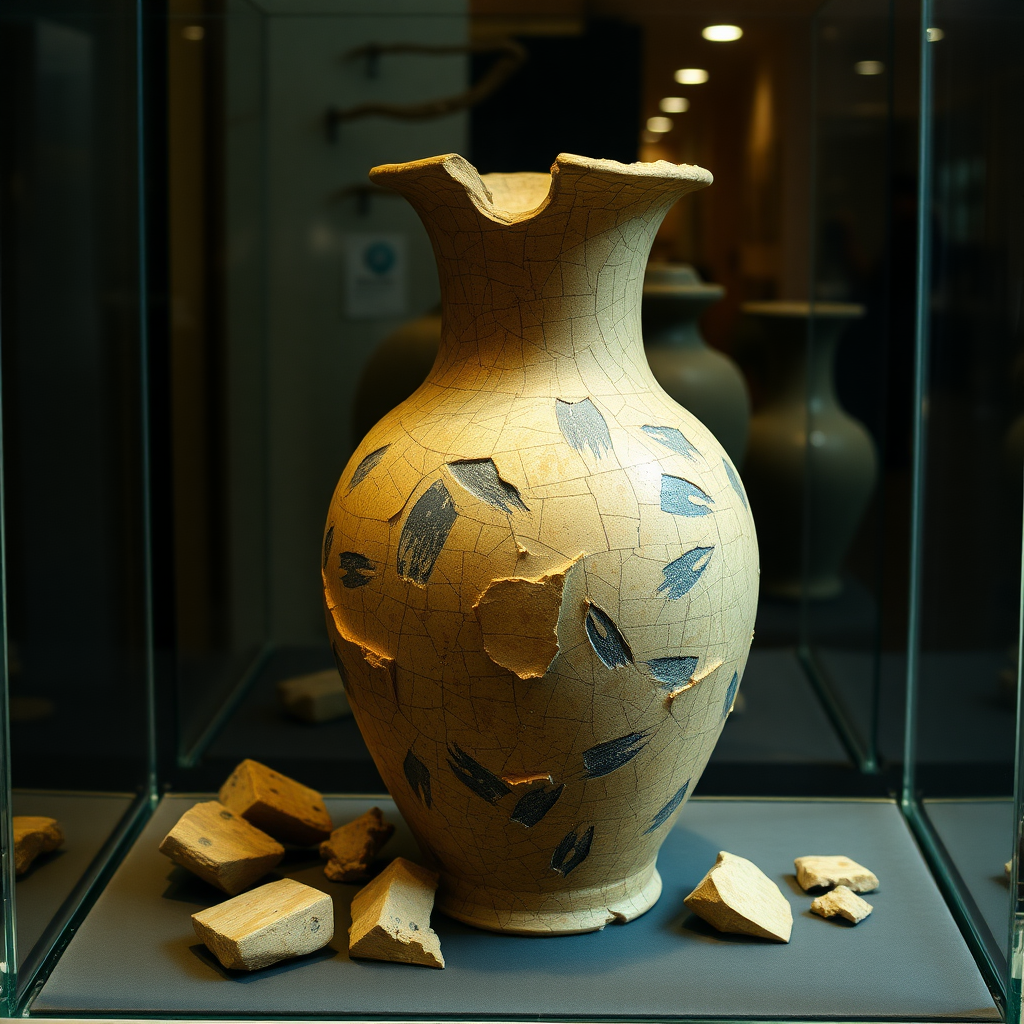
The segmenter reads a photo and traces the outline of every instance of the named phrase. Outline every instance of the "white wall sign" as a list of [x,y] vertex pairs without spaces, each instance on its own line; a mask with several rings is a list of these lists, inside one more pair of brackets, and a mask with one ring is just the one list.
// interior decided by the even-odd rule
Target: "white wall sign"
[[400,234],[388,233],[353,233],[345,236],[346,269],[346,312],[350,319],[375,319],[406,315],[408,298],[406,237]]

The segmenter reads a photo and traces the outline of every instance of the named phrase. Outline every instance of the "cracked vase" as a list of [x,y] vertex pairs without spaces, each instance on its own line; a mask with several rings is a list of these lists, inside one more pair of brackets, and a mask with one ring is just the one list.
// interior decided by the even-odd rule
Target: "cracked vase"
[[441,283],[443,326],[438,358],[423,386],[370,430],[351,459],[333,495],[323,541],[322,563],[328,630],[355,716],[381,775],[431,867],[441,873],[436,905],[451,917],[483,928],[512,933],[573,934],[631,920],[652,907],[660,894],[657,853],[705,766],[734,702],[750,648],[758,585],[757,545],[746,496],[734,465],[707,428],[660,389],[644,356],[639,317],[645,266],[657,226],[676,199],[712,181],[704,169],[664,162],[630,165],[561,154],[549,174],[480,174],[462,157],[451,155],[373,169],[372,181],[401,193],[416,209],[432,239]]

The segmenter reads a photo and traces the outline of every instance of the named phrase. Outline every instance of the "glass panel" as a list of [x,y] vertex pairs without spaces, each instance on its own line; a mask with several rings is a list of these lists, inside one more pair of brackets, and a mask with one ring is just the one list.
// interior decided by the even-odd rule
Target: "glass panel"
[[927,246],[922,296],[927,341],[922,413],[922,461],[917,515],[919,574],[916,580],[916,752],[910,795],[920,800],[920,826],[950,893],[999,984],[1005,986],[1011,899],[1004,864],[1014,852],[1013,766],[1016,753],[1021,528],[1024,439],[1020,377],[1022,362],[1021,281],[1024,274],[1024,202],[1019,185],[1024,169],[1024,115],[1012,96],[1024,87],[1024,11],[1017,3],[935,0],[926,21],[931,78],[929,140],[922,172],[930,188],[921,226]]
[[[793,532],[789,564],[768,569],[767,599],[788,595],[801,601],[800,651],[805,666],[854,759],[866,771],[878,770],[879,680],[882,662],[897,661],[904,640],[899,614],[883,617],[885,508],[905,486],[905,456],[892,457],[887,437],[887,395],[896,351],[908,352],[910,318],[904,315],[893,338],[891,246],[902,224],[890,224],[890,187],[908,168],[895,171],[895,160],[914,156],[902,135],[914,132],[914,118],[894,118],[897,68],[906,55],[893,52],[892,8],[888,1],[831,0],[819,9],[814,23],[814,230],[810,291],[814,308],[795,307],[775,331],[789,337],[789,366],[802,365],[800,387],[791,402],[806,402],[805,493],[801,533]],[[886,673],[897,694],[902,692],[901,674]],[[900,731],[889,754],[899,754]]]
[[0,124],[2,132],[2,328],[4,523],[10,782],[14,790],[9,807],[18,826],[42,827],[18,818],[55,818],[64,837],[59,849],[41,852],[4,898],[16,906],[16,951],[9,949],[5,985],[23,993],[149,795],[146,533],[138,194],[136,21],[133,4],[114,2],[77,5],[5,2],[0,7]]

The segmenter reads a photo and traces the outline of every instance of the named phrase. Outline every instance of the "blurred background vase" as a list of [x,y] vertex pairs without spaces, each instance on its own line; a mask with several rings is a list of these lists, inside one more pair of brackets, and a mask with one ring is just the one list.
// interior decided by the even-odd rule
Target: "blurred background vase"
[[441,310],[438,306],[421,315],[402,324],[375,347],[360,376],[356,389],[353,407],[352,436],[358,443],[376,423],[413,393],[425,380],[436,358],[441,336]]
[[653,261],[647,265],[643,295],[643,329],[646,353],[656,379],[670,396],[698,417],[715,435],[738,468],[742,468],[747,446],[750,416],[750,397],[742,374],[731,358],[708,345],[700,330],[699,319],[706,309],[725,295],[724,286],[704,282],[693,267],[687,264]]
[[838,402],[834,382],[836,351],[847,323],[865,314],[860,304],[789,301],[745,302],[742,312],[757,321],[757,344],[762,347],[763,400],[752,417],[744,476],[761,544],[761,592],[778,597],[826,599],[841,593],[843,563],[877,481],[877,460],[874,442],[864,425],[847,413]]

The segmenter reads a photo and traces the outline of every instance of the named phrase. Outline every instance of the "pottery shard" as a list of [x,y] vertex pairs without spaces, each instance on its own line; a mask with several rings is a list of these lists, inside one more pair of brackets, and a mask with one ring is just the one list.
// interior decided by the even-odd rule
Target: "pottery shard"
[[831,888],[842,885],[855,892],[867,892],[878,888],[879,880],[871,871],[846,856],[833,856],[816,855],[796,858],[794,862],[800,886],[805,890],[816,888]]
[[232,896],[244,891],[280,862],[286,852],[279,843],[216,801],[198,803],[184,814],[160,844],[159,850],[177,864]]
[[384,871],[356,894],[351,905],[352,923],[349,932],[349,953],[351,957],[408,963],[440,968],[445,966],[438,935],[428,926],[439,879],[438,874],[402,858],[396,858]]
[[14,849],[15,871],[18,876],[25,873],[40,853],[51,852],[59,847],[65,839],[62,830],[55,818],[36,816],[14,816],[12,820]]
[[247,759],[239,764],[220,790],[218,797],[221,803],[233,810],[252,824],[280,841],[302,846],[312,845],[327,839],[331,832],[332,823],[321,796],[318,792],[251,759]]
[[811,911],[825,918],[840,916],[855,924],[861,921],[871,914],[873,906],[844,885],[838,885],[835,889],[815,898],[811,904]]
[[239,970],[256,970],[285,959],[310,953],[322,948],[332,939],[334,932],[333,902],[330,896],[311,886],[286,878],[265,885],[215,906],[192,915],[193,926],[197,935],[225,968]]
[[720,931],[748,935],[785,942],[789,941],[792,928],[792,911],[790,905],[778,887],[755,865],[747,859],[722,851],[711,869],[684,902],[689,909]]
[[328,861],[323,872],[329,880],[341,882],[363,882],[368,878],[370,866],[381,849],[394,832],[394,826],[384,820],[380,808],[374,807],[355,820],[334,830],[329,838],[320,844],[320,855]]
[[343,684],[336,669],[293,677],[277,683],[278,694],[283,707],[288,714],[301,721],[313,724],[332,721],[352,714]]

